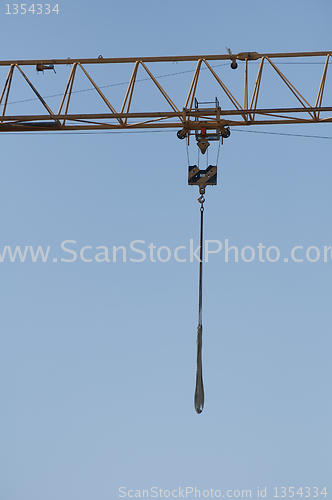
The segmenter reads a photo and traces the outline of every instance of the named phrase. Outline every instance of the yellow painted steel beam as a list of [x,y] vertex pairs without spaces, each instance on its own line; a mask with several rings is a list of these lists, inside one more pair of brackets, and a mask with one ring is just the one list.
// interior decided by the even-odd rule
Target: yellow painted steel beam
[[[141,124],[138,126],[119,127],[118,125],[106,125],[102,126],[98,125],[91,125],[87,126],[73,125],[57,126],[51,123],[52,126],[48,127],[35,125],[31,126],[17,124],[9,125],[1,125],[1,132],[22,132],[26,133],[31,132],[58,132],[60,133],[66,131],[68,132],[73,131],[121,131],[128,130],[126,131],[139,130],[154,130],[179,129],[174,122],[163,125],[159,124],[152,127],[147,124]],[[300,121],[281,121],[277,123],[281,125],[288,124],[311,123],[310,119]],[[275,121],[267,120],[261,122],[262,125],[268,125],[275,124]],[[323,123],[332,123],[332,118],[328,118]],[[237,122],[229,122],[229,126],[236,126]],[[322,123],[323,119],[318,122]],[[218,127],[216,123],[215,128]]]
[[85,64],[114,64],[133,63],[140,61],[145,63],[154,62],[174,62],[197,61],[201,59],[212,61],[229,60],[237,59],[241,61],[250,60],[256,60],[264,57],[269,59],[276,58],[314,57],[332,55],[332,51],[320,51],[318,52],[302,52],[280,53],[274,53],[260,54],[256,52],[243,52],[231,55],[227,54],[198,55],[178,56],[165,56],[114,58],[105,58],[101,56],[94,58],[88,58],[46,59],[20,60],[10,60],[0,61],[0,66],[21,65],[29,65],[46,64],[65,65],[77,63]]
[[[179,126],[182,122],[183,112],[178,112],[170,111],[168,112],[143,112],[121,113],[76,114],[69,114],[51,115],[52,120],[57,120],[61,119],[70,120],[95,119],[115,119],[134,118],[138,119],[151,118],[180,118],[176,125]],[[250,113],[251,109],[237,110],[225,110],[218,108],[212,109],[186,110],[186,117],[213,119],[216,115],[218,110],[219,114],[224,117],[231,116],[240,116]],[[305,108],[301,107],[295,108],[269,108],[255,109],[255,114],[262,115],[268,114],[275,115],[279,114],[298,113],[328,112],[332,112],[332,106],[326,107],[315,107]],[[36,120],[41,121],[50,119],[50,115],[7,115],[5,121],[23,121]],[[242,120],[237,122],[237,124],[247,125],[249,122]],[[316,122],[317,118],[311,118],[310,121]]]
[[[0,132],[21,132],[40,131],[44,132],[51,131],[70,131],[74,130],[87,131],[98,131],[109,130],[126,131],[142,129],[143,130],[163,130],[170,129],[179,130],[178,124],[173,122],[149,124],[151,123],[141,123],[129,125],[126,127],[120,126],[117,124],[100,124],[82,123],[72,122],[75,124],[67,124],[58,126],[56,123],[52,122],[45,123],[31,122],[10,123],[0,125]],[[312,120],[306,120],[282,120],[278,121],[278,125],[293,124],[305,124],[312,123]],[[275,120],[271,120],[265,119],[260,122],[261,125],[271,125],[276,124]],[[218,122],[210,122],[211,130],[217,130],[220,125]],[[332,117],[325,119],[321,119],[315,123],[332,123]],[[227,122],[228,126],[236,126],[240,125],[236,121],[232,121]],[[195,130],[199,131],[200,127],[197,125]],[[245,125],[254,125],[255,123],[248,123]],[[191,131],[194,132],[195,128],[193,127]]]

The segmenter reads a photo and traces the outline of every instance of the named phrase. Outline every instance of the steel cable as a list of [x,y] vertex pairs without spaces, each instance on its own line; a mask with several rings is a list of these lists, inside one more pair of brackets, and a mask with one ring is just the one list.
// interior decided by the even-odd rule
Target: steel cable
[[204,403],[204,390],[202,372],[202,303],[202,289],[203,267],[203,218],[204,208],[203,204],[205,200],[203,194],[199,200],[201,202],[200,213],[200,251],[199,274],[199,312],[198,316],[197,339],[197,354],[196,377],[196,384],[194,401],[195,411],[199,414],[203,411]]

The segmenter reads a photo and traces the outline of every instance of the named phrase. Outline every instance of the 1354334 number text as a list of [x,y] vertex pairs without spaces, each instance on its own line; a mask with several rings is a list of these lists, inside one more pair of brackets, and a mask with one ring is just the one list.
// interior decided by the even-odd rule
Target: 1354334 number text
[[59,8],[57,3],[53,8],[50,4],[33,4],[29,6],[28,4],[17,4],[6,4],[7,9],[6,14],[28,14],[26,13],[35,14],[49,14],[53,13],[59,14]]

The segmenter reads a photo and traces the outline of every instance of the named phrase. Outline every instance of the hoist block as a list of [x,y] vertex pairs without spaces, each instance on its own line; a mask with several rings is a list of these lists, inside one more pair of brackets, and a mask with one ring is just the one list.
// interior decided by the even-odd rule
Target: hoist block
[[195,165],[189,166],[188,179],[188,184],[191,185],[205,186],[206,185],[217,185],[217,166],[209,165],[205,170],[201,170]]

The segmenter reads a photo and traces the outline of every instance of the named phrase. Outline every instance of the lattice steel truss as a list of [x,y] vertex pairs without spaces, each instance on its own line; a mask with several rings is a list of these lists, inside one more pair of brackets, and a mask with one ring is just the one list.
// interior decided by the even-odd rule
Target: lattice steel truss
[[[326,84],[328,66],[332,52],[280,53],[273,54],[243,53],[238,54],[195,56],[124,58],[73,59],[5,61],[0,61],[0,66],[8,66],[9,70],[0,98],[1,111],[0,124],[0,132],[13,131],[52,131],[126,129],[150,129],[175,128],[190,134],[205,127],[207,131],[222,131],[225,126],[232,126],[332,122],[332,106],[322,107],[322,101]],[[325,63],[314,105],[309,103],[282,72],[273,60],[297,58],[311,58],[325,57]],[[196,67],[183,107],[177,107],[173,99],[169,96],[148,67],[149,63],[176,62],[181,61],[196,61]],[[123,104],[117,111],[86,70],[87,65],[112,65],[129,64],[133,65],[132,74],[123,98]],[[55,68],[60,65],[69,66],[69,78],[63,94],[59,108],[55,113],[22,70],[26,66],[35,66],[38,71]],[[266,65],[270,66],[297,100],[298,107],[258,108],[262,79],[263,69]],[[75,78],[78,70],[83,72],[105,104],[105,113],[89,114],[85,113],[75,114],[70,113],[70,104]],[[45,109],[45,114],[7,115],[8,103],[13,79],[15,74],[21,74]],[[154,84],[165,100],[165,110],[154,112],[131,112],[136,81],[139,67],[144,69],[148,77]],[[219,85],[221,92],[225,94],[229,103],[229,109],[218,107],[197,110],[194,105],[198,81],[202,68],[207,69],[210,76]],[[233,69],[237,66],[237,61],[242,61],[244,69],[244,98],[242,106],[217,74],[211,64],[216,61],[227,61],[231,62]],[[253,69],[257,74],[252,94],[249,96],[248,73],[249,66],[252,61],[257,62]]]

